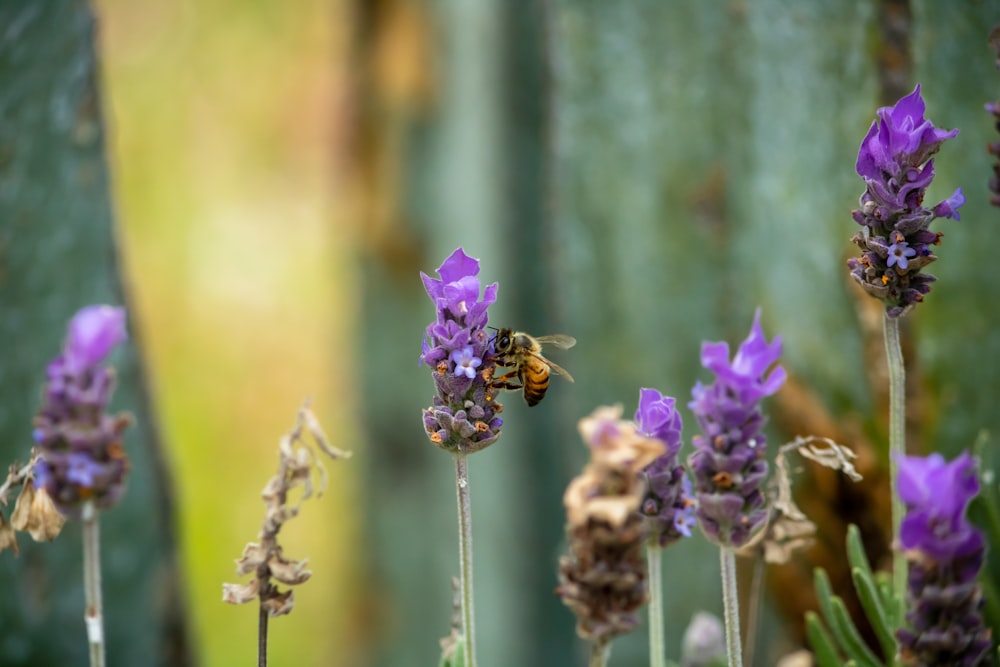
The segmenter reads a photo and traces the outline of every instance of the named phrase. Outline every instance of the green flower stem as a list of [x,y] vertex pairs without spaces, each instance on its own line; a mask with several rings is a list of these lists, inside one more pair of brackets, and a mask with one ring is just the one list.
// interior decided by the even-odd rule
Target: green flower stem
[[720,560],[723,595],[727,653],[729,667],[742,667],[742,646],[740,636],[739,602],[738,597],[735,561],[735,553],[733,549],[720,547]]
[[87,501],[83,507],[83,556],[85,603],[85,614],[84,618],[87,632],[91,667],[105,667],[105,644],[103,624],[103,611],[101,591],[101,575],[98,512],[92,501]]
[[655,544],[649,543],[646,547],[648,566],[648,587],[650,596],[649,607],[649,617],[650,667],[665,667],[665,651],[662,584],[662,550]]
[[471,511],[467,455],[457,451],[454,455],[456,467],[456,479],[459,531],[460,578],[463,630],[465,643],[466,667],[476,667],[476,657],[474,640],[473,587],[472,569],[473,565],[472,548]]
[[591,654],[589,662],[589,667],[606,667],[610,653],[610,641],[606,640],[596,640],[592,643],[591,650]]
[[903,622],[905,611],[905,594],[907,582],[907,564],[902,550],[899,546],[900,530],[904,509],[897,487],[898,466],[897,457],[906,454],[905,433],[905,371],[900,342],[899,318],[891,318],[886,315],[884,319],[884,334],[889,381],[889,466],[891,482],[891,502],[893,537],[896,543],[893,553],[893,583],[898,599],[897,617],[899,624]]

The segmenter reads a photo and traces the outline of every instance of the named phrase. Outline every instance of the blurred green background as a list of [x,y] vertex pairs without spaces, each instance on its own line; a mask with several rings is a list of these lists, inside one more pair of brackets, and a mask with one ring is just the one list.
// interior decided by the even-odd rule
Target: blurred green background
[[[877,109],[922,81],[929,119],[962,133],[943,147],[929,198],[936,202],[961,185],[968,199],[961,222],[943,221],[935,290],[906,323],[912,448],[955,453],[981,436],[987,448],[996,442],[1000,307],[990,240],[999,214],[987,205],[991,161],[983,146],[998,137],[983,103],[1000,95],[1000,77],[985,39],[1000,17],[997,1],[779,1],[422,0],[164,1],[97,0],[96,46],[117,232],[155,423],[159,423],[179,548],[175,585],[193,663],[215,666],[251,664],[255,654],[256,607],[223,605],[220,584],[236,580],[233,561],[260,528],[260,489],[275,469],[277,439],[292,426],[297,406],[309,395],[333,442],[357,456],[331,466],[330,488],[281,533],[287,555],[310,558],[314,578],[297,591],[294,613],[271,623],[271,660],[274,665],[411,666],[436,664],[437,638],[447,635],[457,542],[451,459],[427,443],[418,416],[434,391],[426,368],[417,367],[421,334],[434,313],[417,275],[432,272],[457,245],[482,261],[482,280],[501,284],[491,324],[578,337],[578,347],[554,357],[578,382],[554,381],[544,404],[529,411],[517,395],[506,396],[504,437],[471,460],[479,658],[484,665],[583,665],[571,615],[553,594],[562,539],[562,491],[586,460],[574,423],[601,403],[622,403],[631,415],[641,386],[653,386],[685,402],[696,379],[701,340],[742,340],[759,305],[766,333],[782,335],[791,382],[773,402],[772,443],[812,431],[859,448],[869,480],[857,488],[819,476],[804,495],[821,524],[819,544],[796,565],[769,571],[771,591],[755,664],[769,665],[798,645],[812,564],[837,566],[846,521],[867,521],[872,544],[884,536],[884,395],[878,310],[852,290],[844,267],[861,181],[853,171],[856,150]],[[68,297],[73,279],[61,263],[43,265],[60,282],[28,284],[16,270],[37,255],[7,214],[0,222],[8,265],[6,287],[1,342],[11,351],[28,336],[25,317],[45,313],[34,369],[55,353],[67,316],[107,287]],[[695,610],[721,611],[715,552],[696,537],[665,553],[668,653]],[[4,374],[14,402],[0,416],[8,458],[25,457],[40,376]],[[77,568],[77,534],[13,557],[0,555],[0,579],[33,590],[31,559],[62,549],[67,568]],[[3,35],[0,89],[28,78],[13,48],[36,15],[14,2]],[[615,644],[612,665],[646,665],[645,629]],[[85,2],[51,3],[53,37],[65,28],[57,11],[87,13]],[[106,541],[128,531],[125,507],[107,513]],[[11,604],[3,613],[44,626],[49,613]],[[0,129],[0,179],[5,136],[29,127],[11,112]],[[18,647],[9,634],[0,645],[0,664],[17,664]],[[80,591],[69,590],[59,608],[75,623]],[[144,560],[135,574],[153,580],[167,570]],[[83,257],[80,245],[64,244],[65,258]],[[40,72],[50,50],[38,43]],[[101,272],[115,270],[100,251]],[[688,441],[695,421],[685,410]]]

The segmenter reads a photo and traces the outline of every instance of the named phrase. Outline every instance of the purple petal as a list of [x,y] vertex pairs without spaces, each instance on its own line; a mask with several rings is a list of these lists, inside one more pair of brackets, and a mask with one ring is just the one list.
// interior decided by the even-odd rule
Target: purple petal
[[67,365],[77,370],[95,366],[101,362],[117,344],[127,339],[125,324],[126,315],[123,308],[104,305],[93,305],[81,309],[71,320],[64,354]]
[[464,278],[477,276],[479,272],[479,261],[466,255],[460,246],[447,258],[437,271],[444,283],[458,282]]
[[941,202],[934,207],[933,211],[936,216],[960,220],[960,216],[957,210],[964,204],[966,200],[962,191],[959,187],[949,198]]

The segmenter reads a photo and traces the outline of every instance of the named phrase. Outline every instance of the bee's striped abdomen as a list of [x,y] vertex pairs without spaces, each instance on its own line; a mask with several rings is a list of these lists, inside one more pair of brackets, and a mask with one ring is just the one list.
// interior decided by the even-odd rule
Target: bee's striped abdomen
[[549,383],[549,368],[543,363],[537,362],[535,363],[525,363],[522,369],[522,380],[524,397],[529,407],[538,404],[545,396]]

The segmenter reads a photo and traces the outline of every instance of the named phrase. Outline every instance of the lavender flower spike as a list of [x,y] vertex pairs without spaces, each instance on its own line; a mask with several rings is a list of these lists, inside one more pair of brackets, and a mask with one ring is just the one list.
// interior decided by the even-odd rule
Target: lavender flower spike
[[779,336],[767,343],[760,325],[760,313],[758,309],[749,335],[730,362],[728,343],[703,343],[701,357],[703,366],[717,375],[715,382],[706,387],[699,382],[693,389],[690,407],[697,419],[703,434],[693,437],[694,453],[687,459],[695,481],[696,515],[703,531],[710,540],[723,547],[737,548],[746,544],[766,525],[767,513],[762,487],[767,475],[766,440],[763,430],[765,419],[759,406],[763,398],[776,392],[787,377],[781,366],[769,370],[781,355],[781,342]]
[[859,150],[855,171],[865,180],[866,189],[860,198],[860,208],[852,213],[855,221],[864,228],[851,239],[861,250],[861,256],[847,260],[853,278],[869,294],[883,301],[889,317],[898,317],[923,300],[935,278],[920,270],[937,259],[930,246],[939,244],[942,233],[929,231],[929,224],[937,217],[960,219],[958,210],[966,201],[960,189],[930,209],[923,207],[924,195],[934,176],[932,156],[938,151],[942,143],[958,134],[958,130],[945,131],[924,118],[925,105],[918,85],[911,94],[900,99],[895,106],[879,108],[879,120],[873,122]]
[[985,547],[982,535],[965,517],[966,508],[979,490],[975,461],[966,451],[948,464],[939,453],[924,457],[899,456],[898,491],[907,508],[901,525],[900,541],[910,565],[908,579],[906,619],[911,629],[904,628],[897,631],[903,663],[907,665],[957,665],[968,667],[981,664],[991,644],[990,630],[984,627],[981,611],[984,599],[975,579],[983,564]]
[[675,398],[662,396],[656,389],[642,388],[640,392],[639,406],[635,414],[639,434],[662,442],[666,452],[644,468],[642,474],[646,482],[646,493],[639,512],[646,517],[650,541],[660,547],[666,547],[683,537],[691,537],[691,528],[694,524],[694,504],[690,480],[684,473],[684,467],[677,461],[682,442],[681,438],[682,420],[675,407]]
[[129,464],[122,447],[121,435],[129,422],[128,416],[107,414],[107,408],[116,383],[114,369],[100,366],[116,345],[127,339],[124,309],[103,305],[84,307],[72,318],[62,353],[49,364],[42,406],[34,421],[34,438],[40,453],[34,472],[34,482],[37,488],[43,488],[61,513],[72,518],[80,518],[84,502],[92,499],[99,510],[114,506],[122,494]]
[[502,420],[498,415],[503,406],[495,400],[498,390],[489,385],[495,368],[491,339],[485,331],[488,320],[487,308],[496,301],[497,283],[488,285],[480,298],[479,263],[458,247],[438,269],[439,280],[420,273],[425,287],[436,308],[436,319],[427,327],[420,361],[432,368],[436,391],[432,406],[423,411],[424,426],[430,440],[440,448],[453,452],[472,453],[488,447],[499,437]]

